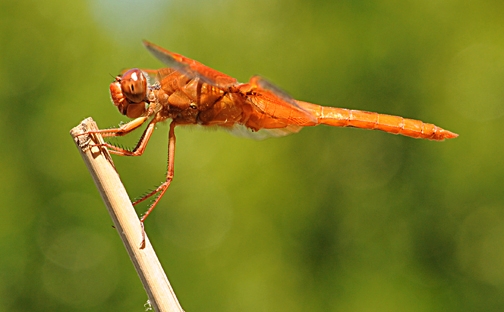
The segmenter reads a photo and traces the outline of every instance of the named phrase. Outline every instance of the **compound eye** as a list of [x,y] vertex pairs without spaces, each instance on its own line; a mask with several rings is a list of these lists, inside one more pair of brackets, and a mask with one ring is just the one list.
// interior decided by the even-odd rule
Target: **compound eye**
[[123,94],[130,102],[135,103],[139,103],[143,101],[146,97],[147,89],[147,79],[139,69],[131,69],[124,73],[124,74],[121,78],[120,85],[121,83],[121,90]]

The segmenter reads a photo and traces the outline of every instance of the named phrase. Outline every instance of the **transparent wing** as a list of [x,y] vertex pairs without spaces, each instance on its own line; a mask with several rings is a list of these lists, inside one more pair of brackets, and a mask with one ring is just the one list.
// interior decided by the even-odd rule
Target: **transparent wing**
[[280,137],[299,132],[303,128],[300,126],[296,126],[292,125],[284,128],[270,129],[261,129],[258,131],[254,131],[241,124],[236,124],[231,128],[224,128],[228,131],[233,135],[238,137],[242,137],[257,140],[261,140],[274,137]]
[[313,126],[318,124],[317,118],[309,111],[298,105],[296,101],[285,92],[262,77],[255,76],[250,79],[249,85],[250,84],[255,92],[247,97],[247,101],[250,103],[260,112],[271,117],[271,121],[275,120],[279,121],[279,124],[303,126]]
[[180,72],[190,78],[199,78],[202,82],[221,88],[228,88],[238,83],[236,79],[211,68],[191,59],[176,53],[171,52],[145,40],[143,42],[145,46],[153,55],[167,66]]

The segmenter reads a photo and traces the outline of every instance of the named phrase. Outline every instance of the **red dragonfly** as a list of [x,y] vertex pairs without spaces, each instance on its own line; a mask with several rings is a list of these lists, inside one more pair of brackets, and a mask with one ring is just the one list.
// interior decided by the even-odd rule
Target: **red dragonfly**
[[[123,136],[138,128],[150,119],[147,126],[135,148],[128,150],[107,143],[103,144],[114,154],[128,156],[138,156],[142,155],[155,128],[156,123],[170,119],[168,158],[168,168],[165,181],[154,190],[133,203],[134,206],[152,196],[158,195],[140,220],[143,229],[143,222],[153,210],[170,185],[174,175],[175,137],[174,129],[178,125],[197,124],[205,126],[217,126],[259,139],[271,136],[276,137],[298,132],[304,127],[322,124],[339,127],[352,127],[376,130],[418,138],[441,141],[445,139],[456,138],[457,134],[428,123],[401,117],[356,110],[322,106],[292,99],[277,87],[257,76],[252,77],[248,83],[239,83],[236,79],[179,54],[171,52],[144,40],[144,44],[151,53],[168,67],[157,70],[141,70],[136,68],[125,71],[110,84],[110,92],[112,101],[122,114],[134,119],[118,128],[91,131],[86,134],[99,133],[106,137],[111,136]],[[154,77],[154,83],[149,82],[149,76]]]

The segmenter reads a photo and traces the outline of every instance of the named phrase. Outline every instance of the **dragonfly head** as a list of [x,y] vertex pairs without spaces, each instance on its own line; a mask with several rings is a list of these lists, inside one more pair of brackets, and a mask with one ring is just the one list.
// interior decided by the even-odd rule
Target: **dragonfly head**
[[136,118],[142,116],[147,111],[148,105],[147,98],[146,100],[148,87],[147,79],[139,69],[132,69],[127,71],[121,76],[117,76],[114,81],[110,85],[110,92],[112,100],[115,106],[117,106],[121,114],[125,115],[131,118]]

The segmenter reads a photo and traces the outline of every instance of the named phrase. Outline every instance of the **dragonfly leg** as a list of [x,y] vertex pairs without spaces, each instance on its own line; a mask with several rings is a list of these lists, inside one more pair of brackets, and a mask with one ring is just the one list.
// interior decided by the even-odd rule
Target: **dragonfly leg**
[[[99,144],[102,146],[106,146],[112,154],[124,156],[141,156],[144,152],[154,130],[157,120],[153,119],[149,124],[143,133],[138,142],[136,146],[131,150],[129,150],[115,146],[109,143]],[[124,135],[123,133],[119,135]]]
[[154,190],[133,203],[135,205],[143,201],[152,196],[157,194],[157,195],[154,201],[149,207],[148,209],[140,219],[142,230],[142,240],[140,248],[142,250],[145,246],[145,241],[144,222],[153,210],[169,187],[173,179],[174,173],[175,142],[176,141],[174,129],[176,125],[176,123],[172,121],[170,125],[169,135],[168,150],[168,169],[166,175],[166,180],[159,186]]
[[125,135],[131,132],[141,126],[148,118],[148,117],[143,116],[145,117],[139,117],[127,123],[122,125],[118,128],[106,129],[91,130],[80,134],[78,135],[100,134],[104,137],[121,136]]
[[[138,156],[142,155],[144,151],[148,141],[155,127],[156,119],[152,120],[147,128],[142,135],[137,145],[132,151],[118,147],[108,143],[96,144],[96,146],[101,147],[107,147],[112,154],[128,156]],[[80,135],[100,134],[104,137],[112,137],[123,136],[137,129],[146,121],[148,117],[139,117],[117,128],[92,130],[79,134]]]

